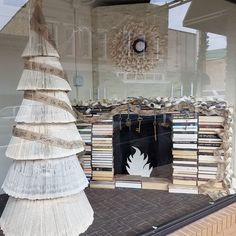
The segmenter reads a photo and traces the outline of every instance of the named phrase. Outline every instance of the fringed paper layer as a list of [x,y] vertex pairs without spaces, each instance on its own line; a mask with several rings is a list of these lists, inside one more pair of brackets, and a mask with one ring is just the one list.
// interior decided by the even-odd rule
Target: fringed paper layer
[[39,34],[33,31],[31,31],[29,37],[29,42],[28,42],[26,47],[23,52],[22,57],[27,57],[44,56],[56,57],[58,58],[60,57],[56,49],[44,38]]
[[[27,99],[23,99],[23,101],[21,105],[18,113],[16,117],[15,121],[19,123],[65,123],[76,122],[76,118],[69,112],[53,105],[49,105],[42,102]],[[67,94],[64,92],[59,91],[51,92],[41,92],[43,91],[39,92],[42,93],[46,95],[47,96],[58,99],[64,102],[70,106],[71,110],[72,110]]]
[[23,54],[23,57],[42,56],[54,56],[59,57],[59,56],[56,50],[56,46],[54,40],[53,40],[51,35],[49,32],[45,18],[43,14],[42,8],[42,4],[38,1],[35,2],[35,3],[33,12],[30,21],[30,27],[29,42]]
[[11,196],[17,198],[34,200],[43,199],[48,199],[52,198],[65,197],[71,195],[76,194],[84,190],[88,186],[88,182],[86,177],[81,167],[77,157],[74,155],[66,158],[49,160],[25,161],[14,161],[9,170],[5,180],[2,187],[5,192],[6,193]]
[[63,140],[66,142],[70,142],[75,141],[82,142],[82,139],[79,133],[75,124],[73,122],[68,124],[51,124],[35,125],[17,124],[16,128],[25,130],[31,132],[42,134],[48,137],[47,139],[32,141],[23,138],[12,136],[6,152],[6,156],[13,159],[18,160],[32,160],[49,159],[60,158],[73,155],[77,153],[82,153],[84,150],[84,146],[78,144],[78,147],[70,148],[61,146],[57,146],[53,145],[51,141],[55,138]]
[[[29,69],[29,65],[23,72],[17,88],[17,90],[54,90],[71,91],[71,88],[69,84],[66,79],[61,76],[60,75],[60,74],[51,72],[44,70],[41,71],[36,69]],[[31,58],[27,61],[28,65],[30,63],[37,63],[42,65],[46,65],[52,68],[63,71],[63,69],[60,63],[58,58],[48,57],[38,57],[34,58]]]
[[34,201],[28,200],[17,199],[10,197],[0,220],[0,226],[2,229],[6,236],[77,236],[86,231],[93,221],[93,211],[89,202],[83,190],[81,193],[69,197],[50,200],[38,200]]
[[63,70],[63,68],[60,62],[59,58],[52,57],[46,56],[39,56],[37,57],[28,58],[27,61],[27,62],[31,62],[36,63],[45,64],[54,68],[61,70]]

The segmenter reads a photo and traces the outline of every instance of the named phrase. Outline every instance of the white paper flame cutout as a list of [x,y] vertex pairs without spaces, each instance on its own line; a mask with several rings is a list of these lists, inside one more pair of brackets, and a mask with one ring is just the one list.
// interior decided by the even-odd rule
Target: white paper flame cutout
[[141,154],[141,151],[137,148],[133,146],[131,147],[135,149],[135,152],[133,156],[131,154],[127,160],[127,164],[126,169],[130,175],[138,175],[144,177],[150,177],[151,173],[153,169],[153,167],[150,167],[150,163],[146,163],[148,162],[148,154],[146,158],[145,158],[144,154],[145,153]]

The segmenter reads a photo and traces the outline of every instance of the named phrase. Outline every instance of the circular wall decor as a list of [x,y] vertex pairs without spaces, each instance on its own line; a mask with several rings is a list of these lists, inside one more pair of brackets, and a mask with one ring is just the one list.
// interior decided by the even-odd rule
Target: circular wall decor
[[147,48],[147,44],[146,40],[142,39],[143,38],[139,38],[134,41],[132,46],[134,51],[139,54],[142,53],[144,53],[145,52]]
[[109,42],[109,52],[110,58],[114,65],[115,65],[124,71],[138,74],[142,74],[149,71],[154,68],[158,64],[160,52],[159,37],[159,30],[157,26],[148,24],[145,24],[145,22],[131,22],[123,26],[122,26],[114,30],[110,33]]

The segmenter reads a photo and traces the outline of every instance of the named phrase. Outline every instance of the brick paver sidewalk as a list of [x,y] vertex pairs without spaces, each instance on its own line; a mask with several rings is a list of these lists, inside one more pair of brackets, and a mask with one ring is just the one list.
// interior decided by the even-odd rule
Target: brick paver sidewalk
[[[192,212],[208,205],[209,197],[201,195],[177,194],[170,194],[164,191],[150,190],[122,189],[108,190],[110,189],[87,189],[86,193],[95,212],[95,219],[93,224],[84,235],[93,236],[97,235],[101,236],[111,235],[113,236],[138,235],[144,232],[152,229],[152,226],[163,224]],[[6,203],[6,196],[2,196],[0,199],[0,215]],[[4,235],[0,233],[0,236]]]

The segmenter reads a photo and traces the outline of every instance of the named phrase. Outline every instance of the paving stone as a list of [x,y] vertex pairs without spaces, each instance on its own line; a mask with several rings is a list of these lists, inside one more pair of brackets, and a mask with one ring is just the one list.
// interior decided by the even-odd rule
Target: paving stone
[[[210,199],[206,196],[202,195],[178,194],[170,194],[164,191],[151,190],[117,189],[112,190],[108,189],[86,189],[86,193],[91,204],[95,212],[95,219],[93,225],[81,236],[132,236],[139,235],[152,229],[152,226],[157,226],[168,222],[202,208],[208,205]],[[7,196],[5,195],[0,198],[0,215],[7,201]],[[0,231],[0,236],[4,236],[3,235]]]

